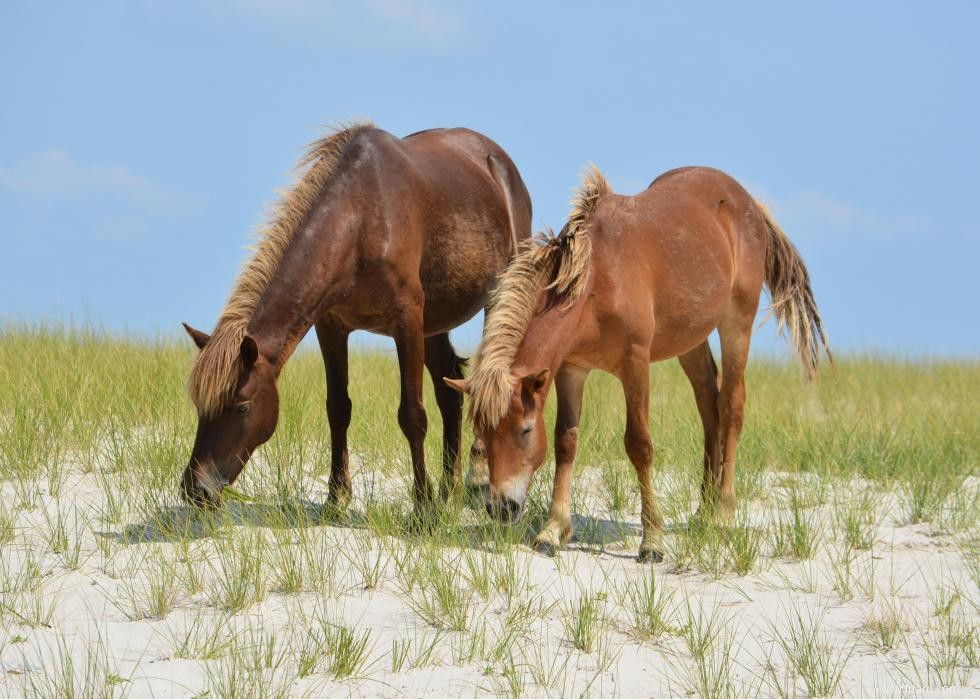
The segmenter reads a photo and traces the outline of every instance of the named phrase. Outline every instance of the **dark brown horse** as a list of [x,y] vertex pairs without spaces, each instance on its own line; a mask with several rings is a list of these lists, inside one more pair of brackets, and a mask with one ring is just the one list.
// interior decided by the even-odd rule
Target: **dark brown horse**
[[[470,380],[446,379],[449,385],[472,394],[471,410],[478,436],[484,439],[489,465],[488,511],[506,521],[521,516],[531,477],[545,459],[547,444],[543,420],[544,402],[553,381],[557,388],[558,408],[555,432],[556,472],[549,521],[536,540],[538,550],[552,555],[572,534],[569,501],[584,383],[591,368],[616,374],[624,388],[627,412],[624,447],[638,474],[642,502],[640,560],[659,560],[662,519],[653,494],[650,471],[653,451],[648,425],[649,363],[677,357],[691,383],[704,429],[703,512],[729,516],[735,507],[734,468],[737,444],[742,427],[745,389],[743,380],[753,323],[764,283],[768,287],[780,328],[788,326],[809,377],[816,372],[819,348],[826,340],[805,267],[796,250],[769,214],[733,178],[713,169],[694,167],[669,171],[636,196],[614,195],[598,169],[588,171],[569,220],[559,235],[536,239],[515,259],[502,279],[488,315],[485,333]],[[714,329],[720,334],[722,354],[721,381],[707,341]]]
[[341,130],[313,144],[302,162],[299,181],[277,206],[211,335],[184,325],[201,351],[190,375],[190,394],[200,416],[194,446],[182,479],[182,494],[195,504],[216,505],[222,488],[235,480],[255,449],[273,435],[278,419],[277,377],[303,336],[314,325],[326,368],[328,418],[331,430],[330,501],[343,504],[351,494],[346,433],[351,417],[348,383],[347,339],[351,330],[362,329],[394,337],[400,366],[401,396],[397,419],[410,447],[417,512],[433,498],[422,452],[428,423],[422,402],[423,364],[433,376],[444,427],[442,492],[447,493],[459,482],[462,397],[437,379],[443,376],[462,377],[462,361],[456,354],[447,333],[484,307],[501,271],[530,233],[531,204],[523,181],[507,153],[486,137],[466,129],[431,129],[399,139],[366,123]]

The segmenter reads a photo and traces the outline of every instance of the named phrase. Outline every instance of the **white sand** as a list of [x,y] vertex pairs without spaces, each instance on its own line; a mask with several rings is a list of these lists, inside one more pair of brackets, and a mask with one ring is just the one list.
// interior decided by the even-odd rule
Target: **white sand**
[[[234,616],[213,607],[213,574],[204,560],[197,563],[206,579],[205,591],[182,597],[164,620],[129,620],[125,591],[142,590],[155,567],[140,563],[149,554],[178,555],[174,543],[119,543],[124,526],[99,522],[105,496],[93,477],[75,474],[63,490],[60,507],[64,514],[73,506],[82,522],[83,565],[70,573],[45,541],[46,518],[58,512],[54,500],[44,495],[38,509],[20,513],[15,541],[2,546],[2,568],[12,574],[24,567],[28,552],[44,573],[42,607],[53,609],[49,628],[21,625],[9,614],[0,614],[0,695],[29,695],[25,682],[32,673],[53,673],[69,655],[82,675],[88,658],[96,657],[123,679],[117,690],[133,697],[194,696],[206,690],[207,670],[230,660],[197,661],[173,658],[173,632],[197,620],[240,642],[269,633],[287,658],[280,673],[267,672],[266,690],[279,678],[293,695],[425,697],[505,693],[508,685],[492,661],[454,665],[452,647],[467,636],[447,631],[435,650],[436,666],[391,672],[392,639],[411,639],[416,645],[438,633],[411,609],[396,577],[394,562],[387,560],[379,590],[363,590],[355,566],[341,554],[336,561],[338,595],[270,593],[265,600]],[[873,553],[858,553],[854,599],[842,600],[834,585],[826,547],[813,561],[763,560],[761,571],[740,578],[731,572],[716,580],[701,573],[673,571],[665,562],[654,567],[677,607],[676,624],[686,622],[687,606],[708,616],[713,608],[730,622],[732,675],[740,696],[777,696],[762,668],[770,657],[777,679],[789,678],[784,653],[770,642],[775,629],[783,631],[792,615],[821,619],[834,650],[848,655],[839,693],[849,697],[980,696],[980,670],[958,667],[954,689],[927,689],[927,644],[935,646],[940,624],[932,609],[939,589],[956,587],[963,593],[951,612],[977,634],[979,596],[954,536],[937,534],[931,525],[902,526],[895,522],[896,499],[882,495],[879,527]],[[670,635],[658,642],[638,643],[627,634],[628,616],[617,603],[616,586],[650,568],[633,561],[639,537],[620,538],[621,527],[599,526],[579,516],[579,539],[552,561],[521,547],[516,559],[529,570],[529,584],[518,598],[551,609],[513,645],[526,696],[682,697],[694,663],[682,637]],[[320,607],[333,619],[370,632],[371,660],[362,678],[336,681],[321,673],[295,681],[294,658],[286,643],[297,635],[298,620]],[[611,628],[604,650],[586,654],[570,646],[562,623],[568,604],[587,590],[609,592],[605,607]],[[896,649],[880,654],[864,642],[866,615],[889,604],[898,605],[909,628]],[[317,529],[340,551],[354,552],[356,544],[373,544],[373,557],[386,550],[365,531],[327,524]],[[469,627],[487,624],[491,640],[500,630],[508,609],[500,597],[485,602],[474,595]],[[555,687],[537,687],[522,658],[557,669]],[[24,598],[4,589],[0,602],[17,610],[25,608]],[[352,511],[358,512],[369,479],[357,477]],[[767,521],[768,507],[753,502],[750,516],[761,525]],[[579,493],[599,488],[592,472],[575,484]],[[391,499],[409,491],[403,484],[389,484]],[[414,545],[411,539],[388,542],[394,551]],[[326,483],[322,478],[310,490],[325,499]],[[0,496],[13,503],[12,485],[3,483]],[[805,683],[799,678],[791,695],[806,696]],[[100,541],[114,550],[108,561],[99,549]],[[608,669],[596,671],[601,660],[612,657]],[[830,506],[822,506],[829,533]],[[207,540],[192,545],[206,554]],[[636,531],[639,517],[634,517],[627,530]],[[249,505],[237,505],[246,521]]]

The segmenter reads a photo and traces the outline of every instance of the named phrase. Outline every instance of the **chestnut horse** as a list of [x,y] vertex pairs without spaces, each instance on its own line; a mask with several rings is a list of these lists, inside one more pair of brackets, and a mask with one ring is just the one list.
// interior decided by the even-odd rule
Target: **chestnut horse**
[[463,128],[426,130],[400,139],[365,123],[340,130],[314,143],[300,165],[299,181],[277,206],[211,335],[184,325],[201,351],[190,374],[189,391],[199,416],[195,443],[181,482],[183,496],[197,505],[216,505],[223,486],[234,482],[255,449],[273,435],[278,417],[277,377],[303,336],[314,325],[325,365],[327,388],[326,410],[331,431],[330,502],[345,504],[351,493],[346,432],[351,418],[348,378],[348,333],[359,328],[395,338],[402,387],[397,419],[410,447],[417,514],[433,498],[422,451],[428,423],[422,402],[423,364],[433,377],[444,427],[442,492],[445,496],[459,481],[462,398],[437,379],[445,375],[461,378],[463,361],[456,354],[447,333],[485,306],[499,275],[530,233],[531,203],[522,178],[507,153],[485,136]]
[[[667,172],[636,196],[616,195],[596,168],[589,170],[577,195],[571,217],[558,236],[550,235],[530,241],[504,274],[491,305],[471,379],[446,379],[448,385],[471,394],[470,412],[478,435],[485,443],[489,469],[488,512],[505,521],[516,520],[522,513],[531,477],[544,461],[547,449],[542,410],[552,382],[556,385],[558,405],[555,433],[556,473],[548,523],[535,539],[538,551],[551,555],[571,538],[572,530],[569,501],[584,383],[590,369],[601,369],[619,377],[625,394],[627,415],[624,446],[639,478],[642,526],[639,560],[661,560],[659,543],[663,522],[653,494],[650,471],[653,451],[648,425],[649,363],[677,357],[693,387],[704,430],[704,470],[701,514],[731,515],[735,507],[734,472],[736,448],[742,426],[745,391],[743,377],[752,329],[763,285],[768,287],[780,328],[788,327],[809,378],[816,372],[820,343],[826,348],[826,339],[802,259],[772,217],[734,179],[712,168],[690,167]],[[714,329],[720,334],[722,362],[721,381],[707,339]]]

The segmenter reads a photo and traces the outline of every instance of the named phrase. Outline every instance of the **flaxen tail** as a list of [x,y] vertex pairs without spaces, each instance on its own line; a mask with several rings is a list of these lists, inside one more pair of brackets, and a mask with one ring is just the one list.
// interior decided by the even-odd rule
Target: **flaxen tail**
[[764,205],[755,202],[766,222],[768,235],[765,269],[765,282],[770,294],[772,302],[770,313],[775,315],[780,333],[787,329],[798,352],[807,378],[812,379],[817,372],[821,344],[833,363],[822,321],[811,289],[808,271],[798,251]]

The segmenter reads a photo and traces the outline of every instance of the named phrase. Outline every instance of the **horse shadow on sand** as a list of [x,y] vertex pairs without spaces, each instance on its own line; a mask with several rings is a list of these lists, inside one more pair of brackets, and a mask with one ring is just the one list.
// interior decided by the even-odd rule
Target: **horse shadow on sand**
[[[171,505],[152,512],[143,521],[125,526],[120,532],[105,531],[97,534],[124,544],[167,543],[213,537],[222,528],[229,526],[277,529],[293,529],[321,527],[355,530],[372,529],[369,511],[353,503],[345,510],[339,510],[332,505],[299,498],[288,498],[277,502],[231,501],[214,511],[205,511],[190,505]],[[452,520],[420,525],[408,511],[399,511],[393,526],[385,527],[385,534],[402,539],[409,544],[426,540],[448,546],[490,551],[499,542],[502,525],[493,521],[482,512],[483,507],[468,497],[465,508]],[[574,533],[565,550],[624,558],[635,558],[635,544],[642,531],[637,523],[573,513]],[[546,515],[533,512],[516,525],[507,540],[533,548],[535,535],[544,526]]]
[[173,543],[180,540],[208,538],[215,535],[219,527],[229,526],[261,528],[290,529],[337,524],[338,515],[327,505],[303,499],[290,499],[284,502],[227,502],[216,510],[209,511],[183,504],[163,507],[149,514],[144,521],[127,525],[120,532],[99,532],[100,535],[127,544],[152,543]]

